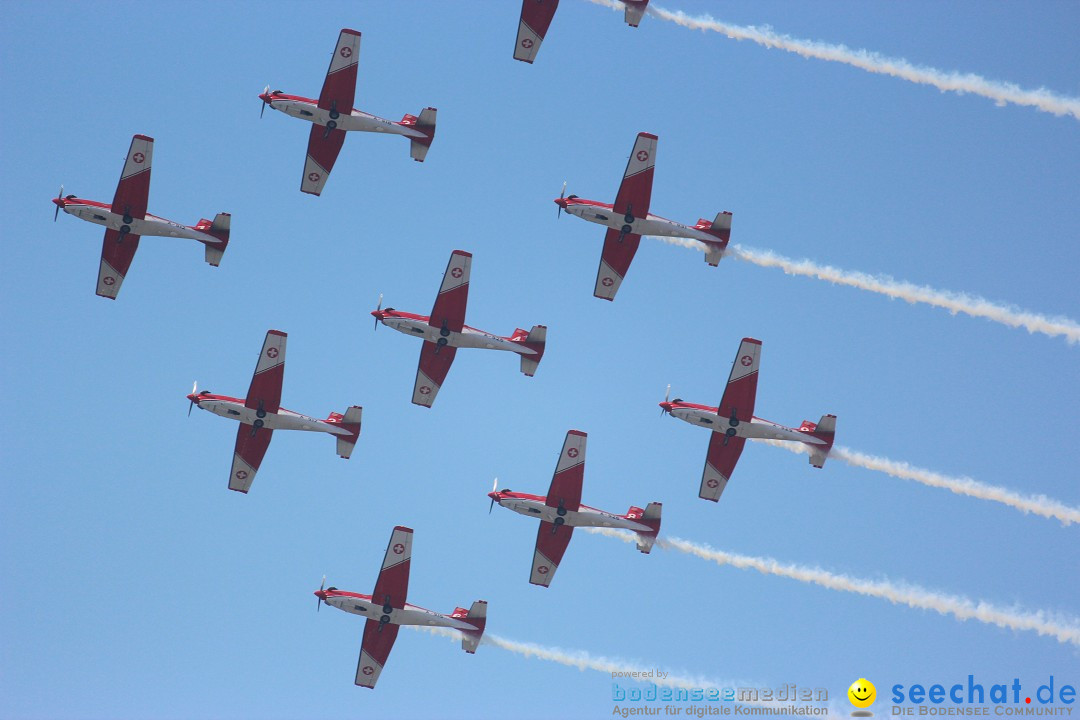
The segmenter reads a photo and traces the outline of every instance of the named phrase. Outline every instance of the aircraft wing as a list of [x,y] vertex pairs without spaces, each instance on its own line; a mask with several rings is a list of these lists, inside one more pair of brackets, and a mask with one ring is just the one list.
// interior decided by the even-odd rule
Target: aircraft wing
[[407,594],[411,559],[411,548],[413,537],[413,529],[397,525],[392,532],[372,597],[374,602],[383,605],[388,604],[397,609],[404,608]]
[[761,347],[761,341],[751,338],[744,338],[741,343],[718,409],[720,427],[728,427],[733,413],[739,422],[751,422],[755,403]]
[[751,422],[755,403],[761,347],[761,341],[751,338],[744,338],[735,359],[718,411],[718,427],[711,435],[699,493],[700,498],[718,501],[736,465],[745,444],[745,439],[733,434],[729,436],[725,431],[733,431],[740,422]]
[[571,429],[566,435],[560,457],[546,499],[546,504],[551,507],[564,507],[569,511],[578,511],[581,499],[587,438],[587,433]]
[[374,688],[390,653],[397,636],[400,626],[388,623],[383,625],[380,631],[377,620],[368,619],[365,624],[363,635],[361,652],[356,673],[355,684],[362,687]]
[[334,110],[348,116],[353,108],[355,94],[361,37],[361,32],[349,29],[342,29],[339,36],[318,101],[318,107],[325,110]]
[[633,233],[622,234],[619,229],[609,228],[606,233],[602,254],[594,288],[594,297],[613,301],[615,296],[636,253],[639,246],[641,236]]
[[301,186],[301,191],[309,194],[320,195],[339,154],[345,138],[345,131],[338,129],[329,130],[321,125],[313,124],[310,131],[308,148],[305,163]]
[[720,432],[712,432],[710,440],[699,493],[699,497],[714,501],[718,501],[736,465],[745,444],[745,438],[736,436],[729,437]]
[[245,407],[270,413],[276,413],[280,408],[284,369],[287,333],[271,329],[267,333],[245,401]]
[[655,159],[658,139],[656,135],[642,132],[638,134],[612,209],[618,214],[631,214],[636,218],[646,218],[650,208]]
[[523,0],[514,54],[514,59],[529,63],[533,63],[548,29],[551,21],[557,9],[559,0]]
[[417,375],[415,380],[412,401],[415,404],[427,407],[431,407],[456,355],[456,348],[449,346],[440,347],[433,343],[425,341],[422,346]]
[[429,320],[431,326],[437,328],[446,328],[453,332],[461,332],[464,326],[468,296],[472,254],[461,250],[454,250],[451,256]]
[[566,525],[556,526],[552,523],[545,521],[540,521],[530,578],[530,583],[547,587],[550,583],[570,541],[573,531],[573,527]]
[[237,436],[229,483],[229,489],[241,492],[247,493],[261,464],[271,439],[273,431],[268,428],[257,428],[240,422]]
[[632,27],[638,27],[648,5],[649,0],[622,0],[625,7],[624,19],[626,23]]
[[96,295],[115,300],[139,245],[140,236],[128,233],[123,236],[116,230],[110,228],[105,231],[97,284]]
[[143,220],[146,216],[152,163],[153,138],[143,135],[135,135],[129,148],[121,178],[118,184],[111,208],[112,212]]

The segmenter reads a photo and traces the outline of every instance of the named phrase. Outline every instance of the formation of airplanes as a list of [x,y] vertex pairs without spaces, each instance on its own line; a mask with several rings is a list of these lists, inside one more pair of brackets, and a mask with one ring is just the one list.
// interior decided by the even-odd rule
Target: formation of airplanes
[[[726,211],[688,226],[650,213],[658,136],[641,131],[637,136],[613,204],[562,193],[555,201],[559,210],[607,227],[593,296],[613,301],[644,235],[690,238],[704,244],[706,262],[716,267],[729,244],[732,214]],[[362,408],[355,405],[321,420],[281,408],[287,335],[276,329],[266,334],[247,394],[236,398],[192,387],[187,414],[195,407],[239,422],[227,488],[248,494],[276,429],[332,434],[339,457],[350,459],[361,434]],[[354,104],[361,33],[342,28],[318,100],[265,89],[259,96],[264,106],[312,123],[300,191],[320,195],[349,131],[392,133],[409,139],[412,159],[424,162],[435,134],[436,109],[428,107],[395,123],[358,110]],[[421,315],[379,306],[371,313],[376,322],[423,341],[411,402],[431,409],[460,347],[516,352],[522,374],[533,377],[546,351],[547,327],[516,328],[510,336],[495,335],[465,324],[473,254],[457,249],[451,255],[430,315]],[[762,341],[744,337],[718,407],[664,399],[661,412],[711,431],[698,497],[718,502],[749,438],[805,443],[812,465],[821,469],[834,443],[836,417],[831,414],[793,429],[753,416]],[[134,135],[112,204],[58,194],[54,221],[61,211],[106,227],[96,294],[116,300],[142,236],[182,237],[203,243],[206,262],[217,267],[229,243],[231,216],[223,212],[188,227],[147,213],[153,138]],[[613,528],[635,534],[638,551],[649,554],[660,532],[662,503],[652,502],[617,515],[582,504],[587,435],[579,430],[568,431],[546,496],[491,488],[489,513],[495,504],[539,521],[529,583],[549,588],[577,527]],[[483,599],[445,615],[407,603],[413,529],[397,525],[393,531],[374,590],[368,595],[319,586],[317,608],[324,603],[366,618],[355,683],[374,689],[402,625],[445,627],[460,632],[464,651],[474,654],[486,628],[487,604]],[[558,0],[523,0],[514,58],[532,64],[558,5]],[[637,28],[649,0],[624,0],[626,23]]]

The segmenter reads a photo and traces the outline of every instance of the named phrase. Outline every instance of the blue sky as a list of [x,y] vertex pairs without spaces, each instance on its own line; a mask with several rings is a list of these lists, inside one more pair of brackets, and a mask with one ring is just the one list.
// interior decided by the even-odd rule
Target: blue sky
[[[764,340],[756,414],[789,425],[835,412],[840,445],[1080,506],[1074,425],[1080,394],[1076,347],[1056,339],[727,259],[710,269],[696,251],[645,240],[614,304],[590,297],[604,231],[556,212],[558,188],[610,203],[637,131],[659,135],[652,211],[683,222],[732,210],[735,243],[1076,318],[1080,304],[1080,144],[1077,120],[932,89],[646,18],[636,31],[604,7],[564,0],[534,67],[511,60],[516,3],[140,4],[7,4],[0,40],[3,87],[19,108],[0,119],[7,282],[2,285],[5,417],[0,455],[0,716],[25,718],[260,717],[597,717],[611,714],[611,678],[486,647],[471,657],[445,639],[403,631],[375,692],[352,686],[363,623],[341,612],[313,613],[320,576],[340,588],[370,593],[392,526],[416,529],[409,601],[441,612],[487,598],[490,633],[716,679],[827,687],[838,697],[861,675],[882,686],[963,679],[1080,682],[1077,646],[705,562],[667,550],[647,556],[611,539],[578,533],[550,590],[527,584],[535,525],[509,512],[486,513],[492,477],[518,492],[545,492],[566,429],[590,433],[583,501],[610,511],[662,500],[665,532],[720,548],[1074,617],[1080,612],[1078,528],[832,461],[821,471],[782,449],[749,445],[719,505],[696,498],[707,434],[656,412],[667,383],[686,401],[717,403],[740,337]],[[929,64],[1080,96],[1076,3],[669,3],[663,5]],[[430,105],[439,108],[438,134],[425,164],[411,162],[405,140],[351,133],[321,198],[298,192],[308,127],[276,112],[257,118],[262,86],[317,96],[339,28],[363,32],[356,106],[392,120]],[[51,223],[56,189],[109,202],[133,133],[156,138],[150,212],[187,224],[224,210],[233,213],[232,242],[219,269],[208,268],[196,243],[147,237],[115,304],[93,295],[102,231],[68,216]],[[350,462],[337,459],[330,436],[278,432],[249,496],[226,490],[235,426],[203,412],[185,417],[191,381],[220,394],[244,394],[266,329],[290,333],[283,405],[312,416],[363,404],[364,433]],[[392,307],[427,314],[452,249],[474,253],[468,323],[500,334],[546,323],[550,346],[535,378],[522,377],[512,355],[462,350],[432,411],[409,404],[419,345],[385,329],[373,335],[369,314],[381,292]]]

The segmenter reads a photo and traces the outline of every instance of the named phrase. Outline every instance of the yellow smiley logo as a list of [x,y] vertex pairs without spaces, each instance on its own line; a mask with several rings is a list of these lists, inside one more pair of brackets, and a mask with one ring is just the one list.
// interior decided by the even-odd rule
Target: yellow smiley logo
[[866,708],[873,704],[876,698],[876,689],[874,685],[864,678],[860,678],[849,687],[848,692],[848,697],[853,706],[860,708]]

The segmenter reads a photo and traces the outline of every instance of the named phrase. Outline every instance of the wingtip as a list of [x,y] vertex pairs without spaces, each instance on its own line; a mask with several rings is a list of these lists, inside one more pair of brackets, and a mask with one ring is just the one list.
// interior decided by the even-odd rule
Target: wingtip
[[146,135],[141,134],[137,134],[133,136],[133,140],[138,139],[146,141],[152,143],[154,142],[154,138]]

